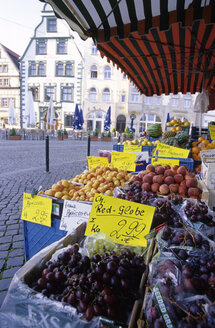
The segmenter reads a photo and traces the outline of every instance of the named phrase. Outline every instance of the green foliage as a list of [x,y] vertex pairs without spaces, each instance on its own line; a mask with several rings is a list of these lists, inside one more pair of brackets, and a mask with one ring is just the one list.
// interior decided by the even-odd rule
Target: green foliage
[[98,132],[99,132],[97,128],[96,128],[94,132],[93,131],[93,136],[98,136]]
[[10,132],[10,136],[17,136],[16,131],[13,127]]
[[116,129],[114,127],[112,130],[112,133],[115,133],[116,131]]
[[68,135],[67,131],[66,130],[65,128],[64,130],[64,135]]
[[111,137],[111,132],[109,130],[108,132],[104,132],[102,133],[102,137]]
[[129,134],[129,127],[127,126],[124,131],[125,134]]
[[63,136],[63,131],[61,130],[57,130],[58,137],[59,136]]

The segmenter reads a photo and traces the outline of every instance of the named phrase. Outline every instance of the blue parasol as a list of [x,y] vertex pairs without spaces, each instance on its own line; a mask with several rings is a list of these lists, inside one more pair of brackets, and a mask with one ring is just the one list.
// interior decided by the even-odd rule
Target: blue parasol
[[80,130],[81,129],[80,124],[80,120],[79,122],[80,118],[80,115],[78,107],[78,104],[76,104],[74,116],[73,121],[73,128],[77,130]]
[[167,123],[171,121],[170,118],[170,114],[168,112],[167,117],[166,123]]
[[83,117],[83,113],[82,109],[80,109],[79,116],[79,124],[82,130],[84,121]]
[[104,124],[104,129],[105,131],[109,131],[110,130],[111,120],[111,106],[109,106],[106,116]]
[[129,128],[130,132],[135,132],[135,130],[133,126],[134,120],[134,119],[132,116],[131,121],[130,130]]

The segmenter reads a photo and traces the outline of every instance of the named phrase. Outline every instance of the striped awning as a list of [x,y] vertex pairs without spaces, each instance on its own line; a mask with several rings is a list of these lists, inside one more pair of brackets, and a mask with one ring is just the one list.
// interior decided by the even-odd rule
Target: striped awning
[[57,16],[65,19],[73,30],[77,31],[83,40],[91,36],[103,56],[105,56],[124,72],[137,87],[139,91],[147,96],[182,92],[183,93],[200,91],[204,88],[211,91],[215,86],[215,0],[209,0],[94,0],[44,0],[52,6]]

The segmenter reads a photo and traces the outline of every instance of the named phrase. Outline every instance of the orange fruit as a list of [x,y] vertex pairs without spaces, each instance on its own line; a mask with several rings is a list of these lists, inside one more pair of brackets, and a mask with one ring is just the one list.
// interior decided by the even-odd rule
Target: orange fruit
[[194,147],[192,147],[192,153],[197,154],[200,152],[200,148],[196,146]]
[[204,143],[206,145],[208,145],[210,142],[206,139],[201,142]]
[[205,140],[205,138],[201,136],[201,137],[198,138],[198,141],[201,142],[204,140]]
[[199,141],[195,141],[193,142],[192,143],[192,147],[193,147],[197,146],[198,142]]
[[177,126],[175,130],[177,131],[175,132],[181,131],[183,129],[179,126]]

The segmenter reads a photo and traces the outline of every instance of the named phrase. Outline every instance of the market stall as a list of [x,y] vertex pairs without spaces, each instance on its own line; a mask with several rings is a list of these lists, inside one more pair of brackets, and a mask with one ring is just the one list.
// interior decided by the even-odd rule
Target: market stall
[[[158,126],[151,127],[141,139],[118,144],[109,156],[87,157],[88,169],[69,180],[58,181],[47,190],[43,190],[35,196],[24,194],[22,216],[25,226],[31,224],[25,235],[25,247],[28,251],[27,262],[14,277],[0,313],[0,319],[6,327],[132,327],[155,327],[198,328],[215,326],[215,280],[215,233],[214,202],[211,197],[215,189],[214,175],[213,126],[210,131],[210,140],[198,135],[197,140],[191,140],[192,129],[178,121],[166,125],[166,131],[161,131]],[[65,18],[71,27],[79,32],[82,38],[92,37],[101,53],[118,65],[145,95],[193,92],[214,89],[214,5],[213,1],[207,1],[202,5],[202,1],[161,1],[157,7],[157,1],[107,1],[103,7],[99,1],[77,1],[73,2],[48,0],[58,16]],[[43,235],[42,239],[47,241],[46,245],[39,243],[38,232],[30,239],[28,234],[38,227]],[[202,160],[201,175],[196,175],[194,161]],[[56,239],[48,238],[51,234]]]

